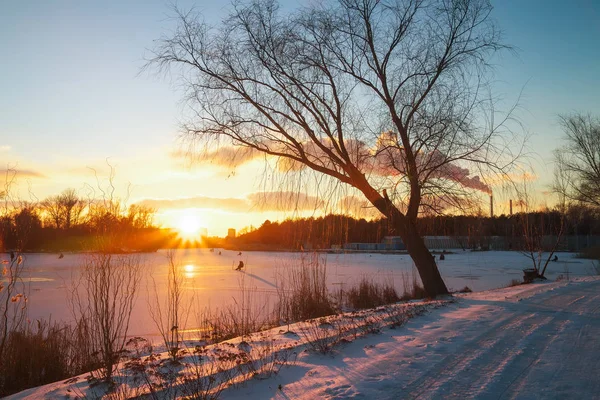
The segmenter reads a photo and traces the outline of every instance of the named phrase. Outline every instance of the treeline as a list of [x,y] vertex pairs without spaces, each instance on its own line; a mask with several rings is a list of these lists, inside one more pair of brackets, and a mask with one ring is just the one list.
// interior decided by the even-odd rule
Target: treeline
[[106,247],[106,238],[111,238],[109,250],[117,252],[124,251],[154,251],[162,247],[166,247],[173,238],[173,233],[154,226],[155,209],[138,205],[124,206],[120,200],[90,200],[79,197],[74,189],[68,189],[58,195],[49,197],[39,202],[6,201],[0,216],[0,230],[1,250],[17,249],[21,251],[80,251],[97,250],[101,243]]
[[[600,235],[600,214],[597,209],[578,205],[569,207],[565,212],[550,210],[499,216],[491,218],[486,216],[466,215],[431,216],[418,218],[419,233],[424,236],[485,237],[497,236],[518,237],[531,234],[534,226],[537,235]],[[259,228],[240,235],[235,241],[235,245],[249,249],[308,249],[331,248],[332,245],[340,245],[351,242],[381,242],[385,236],[396,235],[386,219],[371,220],[357,219],[342,215],[328,215],[323,217],[288,220],[281,222],[265,221]]]

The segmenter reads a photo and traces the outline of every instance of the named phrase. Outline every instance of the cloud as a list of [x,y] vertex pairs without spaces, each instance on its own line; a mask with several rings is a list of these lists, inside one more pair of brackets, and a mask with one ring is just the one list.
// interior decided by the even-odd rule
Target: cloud
[[279,191],[275,192],[258,192],[250,194],[248,198],[254,209],[260,211],[292,211],[313,210],[321,208],[324,206],[324,202],[320,198],[302,193],[283,191]]
[[[397,139],[392,132],[384,132],[378,138],[374,148],[370,148],[363,142],[359,140],[345,140],[345,146],[353,160],[358,160],[359,166],[379,176],[396,176],[406,174],[406,169],[403,152],[397,146]],[[477,175],[471,176],[469,169],[460,166],[453,162],[446,162],[447,157],[441,152],[437,150],[428,153],[421,153],[416,156],[419,169],[426,171],[436,166],[436,170],[429,176],[434,179],[442,179],[456,183],[464,187],[491,194],[491,187],[487,184]],[[198,152],[179,150],[172,153],[174,158],[186,158],[190,161],[200,163],[207,163],[228,168],[232,168],[265,156],[262,152],[247,147],[237,146],[223,146],[213,151],[202,151]],[[313,163],[331,169],[338,169],[323,150],[313,142],[303,142],[305,156]],[[276,166],[280,172],[295,172],[307,168],[306,165],[287,158],[281,158]],[[323,140],[322,145],[329,148],[335,153],[335,147],[330,140]],[[289,149],[282,149],[280,151],[285,152]]]
[[230,168],[242,165],[253,160],[264,156],[264,153],[247,147],[222,146],[212,151],[200,151],[196,152],[192,150],[191,151],[180,149],[172,152],[170,157],[177,159],[184,159],[192,163],[207,164],[213,164],[219,166]]
[[233,212],[246,212],[250,211],[251,205],[246,199],[234,198],[220,198],[201,196],[197,196],[195,197],[173,199],[145,199],[137,203],[138,204],[158,209],[173,209],[196,208],[201,208],[216,209]]
[[12,147],[8,145],[0,145],[0,152],[6,152],[10,151]]
[[145,199],[136,203],[138,204],[158,209],[175,209],[194,208],[215,209],[238,213],[272,211],[281,212],[299,210],[312,210],[323,206],[323,202],[319,198],[301,193],[278,191],[276,192],[257,192],[249,194],[246,198],[223,198],[200,196],[172,199]]
[[44,174],[36,171],[24,169],[15,169],[9,168],[11,169],[0,169],[0,177],[5,177],[7,176],[12,177],[14,173],[16,178],[47,178]]
[[381,216],[380,212],[369,202],[364,198],[359,197],[350,195],[352,196],[346,196],[339,200],[337,206],[340,213],[349,214],[355,217],[371,219],[376,218]]

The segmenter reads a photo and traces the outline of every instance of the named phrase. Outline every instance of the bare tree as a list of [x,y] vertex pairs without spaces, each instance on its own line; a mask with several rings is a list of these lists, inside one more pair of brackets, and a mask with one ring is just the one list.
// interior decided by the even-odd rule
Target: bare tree
[[565,145],[555,151],[556,167],[554,190],[561,196],[567,199],[588,204],[600,208],[600,119],[585,114],[575,114],[568,116],[561,116],[560,121],[565,133]]
[[41,207],[44,212],[46,216],[45,223],[48,223],[48,219],[57,229],[63,228],[63,221],[62,216],[63,216],[59,199],[59,195],[55,196],[51,196],[45,199],[41,203]]
[[73,225],[78,223],[83,210],[85,204],[77,195],[76,191],[73,189],[67,189],[60,194],[59,198],[59,202],[62,208],[64,216],[64,227],[67,229]]
[[[154,277],[152,277],[153,300],[149,300],[148,308],[150,315],[162,338],[167,351],[173,362],[177,362],[181,354],[181,346],[183,339],[183,334],[187,321],[187,317],[191,305],[191,301],[184,301],[184,276],[182,268],[177,262],[174,251],[170,250],[167,254],[167,275],[166,292],[163,303],[160,299],[160,291]],[[164,287],[164,281],[160,284]]]
[[[17,248],[13,249],[4,249],[4,243],[0,243],[0,251],[10,251],[8,260],[2,260],[0,267],[0,393],[5,387],[5,380],[7,364],[6,351],[10,341],[10,335],[22,328],[27,318],[27,312],[29,285],[24,281],[25,263],[21,245],[27,242],[27,235],[32,227],[26,223],[32,220],[25,217],[30,215],[29,209],[23,207],[24,212],[18,227],[14,225]],[[12,194],[16,181],[16,173],[14,169],[8,168],[5,175],[4,188],[0,193],[0,197],[3,201],[3,205],[0,209],[2,216],[2,229],[13,229],[12,218],[13,213],[15,218],[21,213],[13,209],[15,204],[20,204]]]
[[133,204],[129,206],[127,214],[127,218],[131,227],[138,229],[151,228],[153,225],[154,218],[156,214],[156,209],[154,208],[139,204]]
[[543,212],[534,212],[532,208],[532,204],[534,200],[530,194],[531,189],[525,179],[522,186],[518,192],[518,203],[521,207],[521,211],[517,215],[517,221],[521,228],[523,237],[523,247],[521,251],[523,255],[530,259],[532,264],[532,273],[525,276],[526,281],[536,278],[540,278],[545,279],[545,273],[549,264],[559,247],[561,243],[565,229],[565,212],[566,206],[564,203],[560,203],[555,211],[546,210]]
[[70,306],[76,320],[89,334],[89,341],[101,367],[99,378],[111,383],[114,368],[119,361],[128,339],[127,334],[141,276],[141,262],[138,255],[118,255],[102,252],[89,254],[85,257],[82,267],[80,280],[75,280],[69,296]]
[[40,204],[54,225],[59,229],[63,228],[67,229],[74,225],[78,224],[83,211],[85,207],[85,202],[80,199],[74,189],[67,189],[58,195],[48,197]]
[[464,207],[478,191],[488,192],[490,188],[469,170],[503,172],[515,160],[508,144],[512,132],[499,129],[506,122],[494,123],[493,99],[487,95],[488,58],[495,52],[506,47],[499,43],[500,34],[490,17],[491,7],[488,0],[341,0],[310,6],[291,13],[281,13],[275,1],[258,0],[235,4],[233,12],[216,28],[209,26],[194,12],[177,12],[179,26],[171,36],[159,39],[147,66],[180,73],[192,114],[185,130],[191,143],[209,151],[229,146],[277,158],[278,168],[294,179],[301,179],[303,170],[307,168],[329,177],[331,182],[344,183],[360,193],[389,220],[394,232],[401,237],[419,272],[427,293],[431,296],[448,293],[433,257],[425,245],[416,225],[418,214],[429,207],[439,211],[449,207]]

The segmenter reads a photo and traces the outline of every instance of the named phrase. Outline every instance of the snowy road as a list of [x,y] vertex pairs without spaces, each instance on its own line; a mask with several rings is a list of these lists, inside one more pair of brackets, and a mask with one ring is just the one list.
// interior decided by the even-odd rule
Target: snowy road
[[[443,359],[433,364],[419,377],[401,389],[390,394],[390,398],[404,397],[417,399],[444,398],[487,398],[492,399],[533,398],[556,399],[575,398],[588,399],[600,397],[600,380],[598,375],[600,368],[600,281],[569,285],[512,305],[508,303],[495,313],[491,313],[488,319],[479,321],[481,332],[464,339],[465,343]],[[497,309],[493,303],[488,306]],[[468,300],[472,304],[478,301]]]
[[470,294],[455,304],[410,321],[398,330],[384,330],[382,334],[360,339],[340,349],[332,356],[302,354],[296,365],[285,369],[275,378],[225,392],[222,398],[335,399],[562,399],[600,399],[600,280],[588,280],[581,282],[558,283],[524,286]]

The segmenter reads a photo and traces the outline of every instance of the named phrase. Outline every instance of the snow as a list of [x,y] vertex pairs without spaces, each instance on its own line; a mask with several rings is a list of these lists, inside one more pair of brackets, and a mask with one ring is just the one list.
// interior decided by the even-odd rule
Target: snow
[[[600,366],[600,280],[596,277],[579,277],[569,281],[545,282],[459,295],[454,298],[431,302],[413,302],[395,305],[391,308],[344,315],[323,321],[301,323],[290,326],[296,334],[286,333],[282,327],[254,335],[243,343],[239,337],[225,346],[235,352],[259,352],[263,360],[273,360],[273,354],[287,353],[288,361],[277,374],[248,374],[241,376],[221,393],[222,399],[344,399],[348,398],[377,399],[424,399],[513,398],[526,399],[599,398],[600,382],[596,377]],[[337,327],[360,320],[365,321],[379,316],[381,333],[350,336],[326,355],[310,350],[307,340],[311,327],[320,326],[325,335],[334,334],[327,326]],[[86,381],[82,377],[75,383],[60,382],[28,390],[9,397],[13,399],[55,398],[79,393],[90,394]],[[394,311],[412,317],[398,327],[390,327],[390,318]]]

